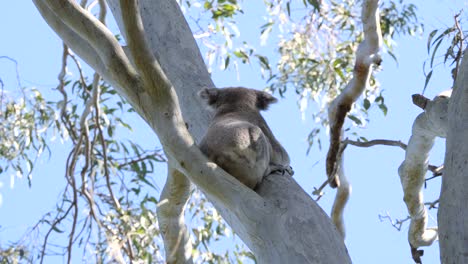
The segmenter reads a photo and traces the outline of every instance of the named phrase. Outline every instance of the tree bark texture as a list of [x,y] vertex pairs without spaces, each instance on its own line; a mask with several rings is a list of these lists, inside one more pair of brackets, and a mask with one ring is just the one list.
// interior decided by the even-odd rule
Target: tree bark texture
[[441,256],[441,263],[448,264],[468,263],[468,60],[466,50],[450,101],[448,113],[448,131],[446,143],[446,150],[439,211],[438,216],[439,238]]

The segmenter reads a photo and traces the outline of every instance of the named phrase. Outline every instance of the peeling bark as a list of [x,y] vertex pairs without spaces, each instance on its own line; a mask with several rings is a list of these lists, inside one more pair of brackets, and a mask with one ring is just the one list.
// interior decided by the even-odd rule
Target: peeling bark
[[340,145],[342,138],[344,121],[353,104],[366,88],[370,79],[373,65],[379,65],[382,59],[378,53],[382,43],[379,15],[378,0],[368,0],[363,2],[361,18],[363,23],[364,39],[358,47],[356,54],[356,60],[353,73],[353,77],[342,92],[331,102],[328,111],[330,126],[330,145],[327,155],[326,166],[326,170],[331,188],[335,188],[339,186],[339,178],[337,174],[337,168],[340,163],[338,159]]
[[330,144],[327,155],[326,162],[326,171],[329,183],[332,188],[338,187],[331,213],[333,222],[339,230],[343,238],[345,237],[345,230],[343,218],[344,210],[351,191],[351,185],[347,179],[344,172],[341,149],[341,143],[344,131],[343,127],[346,116],[357,99],[363,92],[368,85],[371,75],[373,65],[379,65],[382,59],[378,53],[382,43],[379,15],[378,0],[368,0],[363,2],[361,17],[363,25],[364,39],[358,47],[356,54],[356,60],[354,68],[353,77],[342,92],[330,104],[328,110],[328,114],[330,125]]

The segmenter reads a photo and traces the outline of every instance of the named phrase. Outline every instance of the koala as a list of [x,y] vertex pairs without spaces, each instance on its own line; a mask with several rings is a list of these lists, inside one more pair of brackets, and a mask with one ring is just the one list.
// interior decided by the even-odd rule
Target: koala
[[274,136],[260,112],[262,110],[267,110],[270,104],[277,102],[276,98],[265,92],[239,87],[221,89],[213,88],[204,89],[199,92],[199,96],[214,110],[215,114],[207,130],[206,134],[199,145],[202,152],[210,159],[249,188],[254,189],[262,180],[266,176],[275,171],[287,172],[293,175],[288,154]]

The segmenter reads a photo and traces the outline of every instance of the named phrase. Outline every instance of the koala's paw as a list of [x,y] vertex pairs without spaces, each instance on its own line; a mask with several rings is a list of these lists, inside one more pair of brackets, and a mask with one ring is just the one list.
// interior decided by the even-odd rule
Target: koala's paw
[[294,175],[294,171],[292,167],[289,165],[274,164],[270,164],[270,174],[276,173],[278,172],[282,174],[280,175],[285,175],[286,173],[292,177]]

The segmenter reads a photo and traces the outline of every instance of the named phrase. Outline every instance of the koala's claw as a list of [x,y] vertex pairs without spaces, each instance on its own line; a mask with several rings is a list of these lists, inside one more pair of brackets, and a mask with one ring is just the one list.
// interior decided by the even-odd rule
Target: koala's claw
[[295,175],[294,174],[294,171],[292,167],[288,165],[286,166],[278,164],[270,164],[271,168],[271,170],[270,174],[271,174],[279,172],[283,175],[286,173],[287,173],[291,176]]

